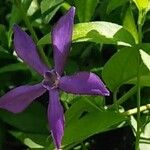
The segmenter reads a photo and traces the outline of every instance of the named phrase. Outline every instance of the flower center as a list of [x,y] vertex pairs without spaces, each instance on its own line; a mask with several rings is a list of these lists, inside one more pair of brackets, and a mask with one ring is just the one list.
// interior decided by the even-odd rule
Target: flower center
[[45,87],[47,89],[52,89],[57,88],[59,83],[60,77],[58,73],[54,70],[50,70],[52,71],[46,71],[44,75],[44,80],[42,82],[43,87]]

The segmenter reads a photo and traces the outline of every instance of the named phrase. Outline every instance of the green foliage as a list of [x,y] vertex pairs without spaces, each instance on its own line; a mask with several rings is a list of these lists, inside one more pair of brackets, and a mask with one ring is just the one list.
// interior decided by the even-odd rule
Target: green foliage
[[43,149],[44,147],[48,147],[48,146],[51,141],[47,138],[49,138],[48,135],[44,134],[30,133],[22,132],[14,131],[10,131],[10,135],[11,134],[18,139],[27,146],[31,149],[32,148],[36,149],[34,148],[41,149],[39,148]]
[[[105,81],[108,87],[113,91],[117,90],[121,85],[129,83],[130,84],[136,84],[137,69],[138,65],[139,47],[133,48],[127,47],[121,49],[108,61],[104,67],[102,74],[103,78]],[[141,64],[141,86],[149,86],[150,84],[149,77],[150,73],[146,68],[144,65],[145,64],[148,68],[149,64],[149,60],[148,57],[149,55],[145,52],[141,50],[140,50],[142,61],[145,62]],[[149,46],[143,45],[144,46],[140,46],[146,51],[147,51]],[[111,75],[110,73],[111,71]]]
[[[67,146],[73,144],[77,144],[89,137],[95,134],[106,131],[110,130],[117,127],[119,123],[120,123],[125,120],[126,120],[125,116],[115,113],[114,112],[100,109],[100,108],[93,104],[92,106],[88,99],[86,96],[86,98],[78,99],[76,99],[76,102],[70,108],[66,113],[66,122],[65,135],[63,141],[63,146]],[[86,124],[86,129],[85,127]]]
[[136,43],[138,43],[139,37],[138,38],[137,25],[136,27],[135,22],[131,8],[130,6],[129,8],[127,8],[123,22],[123,27],[131,33],[134,38]]
[[[102,75],[103,75],[103,79],[104,79],[108,87],[113,91],[117,90],[120,86],[135,77],[136,77],[137,73],[137,70],[138,52],[135,48],[125,47],[127,48],[123,48],[118,52],[108,61],[104,67]],[[111,71],[111,75],[110,73]]]
[[133,1],[136,5],[139,10],[147,9],[148,8],[149,10],[150,4],[149,0],[142,0],[142,3],[141,0],[133,0]]
[[[13,84],[11,85],[16,84],[23,83],[24,81],[24,83],[28,82],[31,77],[31,74],[29,70],[26,66],[27,65],[25,65],[21,63],[17,63],[13,64],[10,64],[5,66],[0,69],[0,82],[5,82],[1,85],[0,86],[0,87],[4,87],[10,85],[8,84]],[[18,76],[18,78],[15,77]]]
[[107,13],[109,14],[110,13],[117,8],[123,5],[129,1],[130,0],[109,0],[109,2],[107,8]]
[[77,9],[77,14],[80,22],[86,22],[90,21],[95,11],[96,7],[98,3],[98,0],[73,0],[75,1],[75,5]]
[[[69,8],[74,5],[76,8],[76,12],[73,32],[71,52],[65,67],[65,74],[69,75],[81,71],[91,71],[97,74],[104,82],[111,93],[110,97],[92,96],[81,96],[62,92],[60,96],[65,115],[65,132],[62,144],[63,150],[78,149],[78,150],[91,149],[96,140],[95,137],[101,136],[100,142],[103,143],[105,132],[113,136],[109,139],[116,137],[112,133],[114,129],[118,130],[122,127],[129,125],[132,131],[136,137],[136,128],[139,123],[136,113],[140,110],[137,104],[137,97],[134,95],[139,92],[137,89],[141,88],[141,105],[145,105],[145,112],[142,106],[140,118],[141,132],[140,146],[141,150],[149,149],[149,141],[150,137],[149,133],[150,127],[149,110],[150,96],[149,92],[150,88],[150,36],[149,31],[150,15],[149,11],[150,7],[150,0],[76,0],[72,1],[66,0],[14,0],[12,1],[0,1],[0,14],[1,18],[0,27],[0,95],[3,95],[11,89],[24,84],[30,84],[42,80],[37,73],[21,61],[14,52],[12,26],[17,23],[28,33],[33,36],[38,48],[43,50],[50,63],[52,64],[53,56],[51,34],[51,29],[60,17],[64,15]],[[0,109],[0,149],[7,149],[7,142],[16,145],[21,142],[19,146],[26,146],[30,149],[54,149],[51,135],[48,130],[47,112],[48,98],[47,93],[35,100],[30,107],[20,114],[13,114],[4,110]],[[129,147],[123,147],[124,145],[118,142],[119,146],[111,149],[134,149]],[[126,116],[127,110],[131,111],[131,117]],[[133,137],[131,137],[133,147],[135,142]],[[97,149],[108,149],[104,147],[97,147]],[[123,137],[126,140],[128,131]],[[23,10],[20,10],[20,4]],[[13,149],[22,149],[17,147]],[[13,150],[12,145],[10,146]],[[131,108],[136,108],[131,110]]]
[[37,104],[34,104],[31,106],[25,111],[21,113],[16,115],[6,111],[2,110],[1,110],[0,114],[0,118],[5,122],[20,130],[28,133],[32,133],[45,134],[47,133],[48,134],[47,124],[47,120],[45,114],[45,110],[41,105]]
[[[113,23],[105,22],[90,22],[88,23],[84,23],[76,24],[74,28],[73,35],[73,39],[72,37],[73,42],[87,42],[89,41],[97,43],[113,44],[124,45],[134,45],[134,40],[131,34],[121,26]],[[51,40],[50,39],[50,34],[46,35],[41,39],[39,40],[38,45],[47,44],[49,44]]]
[[48,23],[59,9],[61,6],[63,2],[63,0],[44,0],[42,1],[40,7],[41,5],[41,13],[44,15],[42,16],[46,16],[44,18],[44,22],[47,23]]
[[43,0],[41,3],[41,13],[43,14],[44,13],[53,7],[55,7],[59,4],[63,2],[63,0]]
[[140,52],[142,60],[146,67],[150,70],[150,55],[146,53],[146,52],[141,49]]

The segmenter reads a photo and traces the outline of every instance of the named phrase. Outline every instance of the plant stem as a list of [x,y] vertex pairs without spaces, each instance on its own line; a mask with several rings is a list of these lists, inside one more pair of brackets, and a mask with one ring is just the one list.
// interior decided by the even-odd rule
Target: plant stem
[[[141,123],[140,118],[140,112],[141,98],[141,93],[140,89],[141,91],[140,84],[140,69],[138,66],[137,80],[137,127],[136,138],[136,142],[135,149],[138,150],[139,150],[139,146],[140,134]],[[140,55],[139,58],[140,60]]]
[[[128,116],[132,115],[137,114],[138,111],[137,108],[132,108],[134,109],[131,109],[127,111],[123,112],[123,114]],[[145,110],[150,110],[150,104],[145,105],[140,107],[140,112],[147,111]]]
[[[140,136],[141,130],[141,120],[140,115],[141,117],[140,113],[141,97],[141,93],[140,78],[141,78],[140,75],[140,67],[141,61],[140,52],[138,55],[138,61],[137,76],[137,124],[136,139],[135,146],[135,150],[140,150],[139,145]],[[139,44],[143,43],[142,42],[142,27],[144,23],[145,17],[145,16],[142,11],[139,11],[138,22],[138,30],[139,40]]]
[[120,98],[112,105],[108,108],[115,108],[117,104],[118,105],[119,105],[123,103],[127,100],[133,95],[136,93],[137,89],[137,87],[135,86],[132,88],[125,94]]
[[[37,36],[31,24],[26,12],[25,12],[20,0],[14,0],[14,3],[22,15],[24,21],[27,27],[30,32],[35,43],[37,44],[38,40]],[[49,66],[50,65],[44,52],[41,46],[38,46],[38,52],[40,56],[44,63],[48,65]]]
[[113,102],[115,105],[117,112],[119,112],[119,106],[117,102],[117,94],[118,90],[116,90],[113,94]]

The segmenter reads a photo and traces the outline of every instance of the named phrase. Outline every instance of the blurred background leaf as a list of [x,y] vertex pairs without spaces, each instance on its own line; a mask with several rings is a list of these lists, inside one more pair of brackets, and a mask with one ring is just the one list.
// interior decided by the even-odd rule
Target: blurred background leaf
[[74,0],[77,11],[77,14],[80,22],[86,22],[91,21],[91,19],[95,11],[96,7],[98,3],[98,0]]
[[9,112],[2,110],[0,110],[0,117],[3,121],[20,130],[21,131],[29,133],[47,134],[48,136],[47,119],[45,113],[45,108],[40,105],[41,104],[35,103],[32,105],[23,112],[18,114],[13,114]]

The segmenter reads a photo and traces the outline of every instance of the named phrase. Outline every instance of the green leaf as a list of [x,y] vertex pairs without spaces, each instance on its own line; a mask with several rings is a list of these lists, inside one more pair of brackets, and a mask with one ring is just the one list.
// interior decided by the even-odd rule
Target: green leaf
[[139,10],[148,9],[146,8],[150,7],[150,1],[148,0],[141,0],[143,1],[139,0],[133,0],[133,1],[136,5]]
[[121,26],[120,25],[108,22],[104,22],[103,21],[99,22],[95,22],[85,23],[77,24],[74,29],[74,32],[73,39],[75,42],[86,41],[92,41],[98,43],[115,44],[119,44],[123,43],[130,44],[134,44],[134,40],[133,38],[128,31],[127,31]]
[[118,88],[123,84],[129,80],[133,78],[137,75],[138,59],[138,50],[134,49],[136,48],[131,48],[129,47],[127,48],[123,48],[119,50],[116,54],[111,57],[111,58],[105,65],[102,72],[102,76],[108,88],[114,91]]
[[27,15],[30,16],[31,16],[39,9],[39,5],[37,1],[33,0],[30,5],[27,11]]
[[4,25],[0,24],[0,45],[6,48],[8,48],[8,42],[7,33]]
[[14,63],[16,64],[11,64],[3,67],[1,68],[0,69],[0,74],[11,72],[22,70],[22,71],[27,70],[28,70],[27,66],[25,64],[21,63]]
[[64,1],[62,0],[42,0],[41,5],[41,9],[42,15],[44,13],[50,9],[58,5],[59,4],[60,4]]
[[[14,5],[12,5],[12,9],[10,15],[11,13],[9,20],[8,18],[10,30],[12,29],[12,25],[13,25],[21,21],[23,18],[21,15],[20,10],[19,11],[18,6]],[[27,12],[32,1],[30,0],[25,0],[21,1],[24,11]]]
[[42,17],[45,19],[43,19],[45,24],[49,23],[49,22],[56,13],[60,8],[62,6],[63,2],[63,0],[43,0],[41,3],[41,7]]
[[126,11],[125,16],[123,20],[123,27],[131,33],[134,38],[136,43],[138,43],[138,35],[137,28],[135,24],[135,22],[131,8],[132,7],[128,7]]
[[141,49],[140,52],[141,57],[143,62],[145,65],[149,70],[150,72],[150,55]]
[[44,45],[52,43],[51,42],[51,34],[49,33],[47,34],[38,41],[37,45]]
[[[144,60],[145,62],[141,64],[140,69],[141,79],[140,84],[141,82],[141,86],[150,86],[150,72],[148,68],[145,66],[149,65],[149,60],[148,62],[147,54],[144,53],[146,52],[146,53],[150,54],[149,48],[150,50],[150,44],[140,44],[142,45],[138,45],[134,48],[132,47],[124,48],[120,49],[116,54],[111,57],[111,58],[105,65],[102,72],[102,76],[107,86],[110,90],[114,91],[124,84],[136,84],[137,80],[137,74],[138,62],[139,50],[142,49],[142,57],[146,60]],[[146,55],[146,59],[145,56],[145,54]],[[145,52],[143,52],[144,50]]]
[[42,134],[37,134],[27,133],[15,131],[10,131],[11,134],[18,139],[23,143],[29,147],[30,148],[35,148],[33,149],[37,148],[36,149],[42,148],[40,149],[47,147],[48,147],[48,146],[50,142],[49,138],[50,139],[48,136],[50,135]]
[[2,67],[11,63],[16,63],[17,62],[17,58],[14,56],[10,54],[9,54],[7,50],[0,46],[0,67]]
[[107,8],[107,12],[108,14],[117,8],[123,5],[129,1],[130,0],[109,0],[109,2]]
[[46,15],[44,19],[44,23],[46,23],[47,24],[52,18],[60,8],[62,5],[63,4],[60,4],[58,5]]
[[47,120],[44,107],[43,107],[38,103],[34,103],[34,104],[30,106],[23,112],[18,114],[14,114],[3,110],[1,108],[0,113],[0,117],[3,121],[16,128],[22,131],[29,133],[35,133],[44,134],[48,134],[47,125]]
[[116,126],[123,121],[127,120],[126,119],[125,116],[116,113],[112,111],[108,111],[100,109],[100,108],[93,104],[91,104],[87,98],[77,99],[76,100],[76,101],[66,113],[66,122],[65,133],[62,144],[64,148],[70,145],[71,144],[77,144],[95,134],[110,130],[112,126]]
[[73,73],[78,71],[79,70],[79,66],[78,66],[77,62],[70,59],[69,59],[67,64],[66,65],[65,70],[66,74],[73,74]]
[[17,63],[13,64],[10,64],[0,68],[0,82],[4,84],[0,84],[0,88],[7,86],[13,85],[16,84],[18,85],[24,83],[28,82],[31,77],[31,74],[29,70],[25,64],[21,63]]
[[98,3],[98,0],[73,0],[75,1],[75,5],[77,9],[77,14],[79,18],[80,22],[87,22],[91,20],[91,18],[93,15],[95,11],[95,9]]
[[[142,44],[137,46],[137,50],[140,50],[139,52],[140,52],[141,57],[143,57],[142,60],[143,61],[141,65],[140,71],[141,77],[140,76],[141,81],[140,79],[141,86],[146,86],[150,87],[150,70],[148,68],[149,63],[148,63],[149,61],[147,59],[147,55],[150,55],[150,44],[148,43],[146,44]],[[126,83],[132,84],[136,84],[137,80],[136,75],[135,77],[131,79]],[[142,51],[142,56],[141,54],[141,49]]]
[[[72,38],[74,43],[77,42],[89,42],[87,41],[98,43],[112,44],[125,45],[134,45],[135,43],[134,39],[130,33],[121,26],[120,25],[108,22],[98,21],[100,22],[98,22],[80,23],[75,25],[73,33],[73,38]],[[48,34],[43,37],[43,38],[39,40],[38,45],[44,44],[48,44],[51,42],[50,38],[50,34]]]

